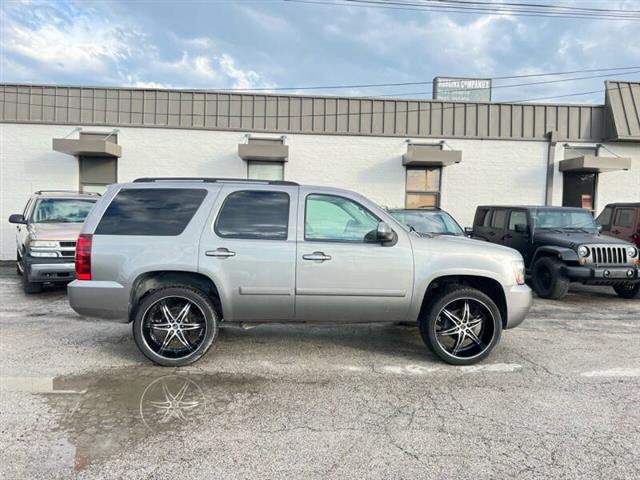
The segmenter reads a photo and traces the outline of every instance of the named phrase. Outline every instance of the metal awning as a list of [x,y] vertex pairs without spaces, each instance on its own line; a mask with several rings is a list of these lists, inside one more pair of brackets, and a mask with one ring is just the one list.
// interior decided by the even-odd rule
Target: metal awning
[[249,138],[247,143],[242,143],[238,145],[238,155],[244,160],[263,161],[284,162],[288,161],[288,154],[289,146],[285,145],[282,139],[264,138]]
[[119,145],[110,141],[102,139],[97,139],[93,137],[82,138],[76,139],[58,138],[53,140],[53,150],[75,156],[87,156],[112,157],[119,158],[122,154],[122,147]]
[[443,150],[441,145],[425,144],[408,144],[407,153],[403,155],[403,165],[408,166],[438,166],[443,167],[462,162],[462,151],[458,150]]
[[631,158],[619,157],[609,157],[590,155],[585,155],[560,161],[559,166],[560,171],[600,173],[613,171],[628,170],[631,168]]

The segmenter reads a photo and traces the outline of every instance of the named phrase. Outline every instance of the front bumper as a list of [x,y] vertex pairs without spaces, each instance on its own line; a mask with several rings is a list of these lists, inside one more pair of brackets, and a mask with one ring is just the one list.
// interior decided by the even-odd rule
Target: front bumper
[[640,268],[637,266],[594,266],[587,265],[583,266],[568,266],[562,267],[562,273],[572,281],[596,284],[615,284],[623,282],[629,282],[634,283],[640,281]]
[[23,261],[23,274],[27,276],[29,282],[69,282],[75,278],[75,266],[73,259],[65,258],[35,258],[27,256]]
[[95,281],[75,280],[67,286],[69,303],[73,310],[84,316],[115,320],[125,323],[128,322],[128,312],[129,300],[128,291],[120,283],[109,281]]
[[516,285],[505,290],[506,303],[507,309],[507,319],[504,328],[509,329],[517,326],[522,323],[531,308],[533,300],[531,289],[526,285]]

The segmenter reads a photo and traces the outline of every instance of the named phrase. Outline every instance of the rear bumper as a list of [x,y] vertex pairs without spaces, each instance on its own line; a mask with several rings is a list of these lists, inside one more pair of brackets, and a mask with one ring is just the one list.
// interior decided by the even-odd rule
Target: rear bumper
[[532,305],[533,299],[531,289],[526,285],[515,285],[506,290],[505,291],[507,310],[507,320],[504,328],[507,329],[513,328],[521,324],[524,320]]
[[587,283],[608,284],[614,284],[624,282],[630,282],[634,283],[640,281],[640,268],[637,266],[621,266],[601,267],[583,266],[585,267],[573,266],[566,266],[560,271],[572,281]]
[[124,323],[128,322],[128,314],[129,300],[128,291],[120,283],[108,281],[93,281],[75,280],[67,286],[69,303],[73,310],[81,315],[86,316],[120,321]]
[[75,279],[75,263],[69,259],[63,258],[57,259],[53,258],[39,259],[35,259],[31,257],[27,257],[23,259],[24,273],[30,282],[67,282]]

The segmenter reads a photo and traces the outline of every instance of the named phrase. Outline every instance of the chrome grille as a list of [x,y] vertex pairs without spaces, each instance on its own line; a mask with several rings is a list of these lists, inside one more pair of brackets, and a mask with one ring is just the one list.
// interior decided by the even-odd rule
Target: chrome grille
[[591,259],[594,264],[629,264],[627,256],[626,247],[622,246],[594,246],[590,247],[591,251]]

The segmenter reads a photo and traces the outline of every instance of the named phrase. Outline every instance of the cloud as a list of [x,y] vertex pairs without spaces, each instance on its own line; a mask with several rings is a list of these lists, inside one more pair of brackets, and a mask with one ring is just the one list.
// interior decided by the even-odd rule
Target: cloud
[[[123,84],[144,87],[253,88],[259,86],[272,86],[256,70],[240,66],[233,56],[217,47],[215,39],[205,35],[186,37],[173,32],[163,32],[160,39],[154,37],[154,32],[146,31],[139,25],[124,18],[116,20],[110,17],[108,10],[96,10],[92,8],[81,8],[72,2],[55,4],[37,3],[27,6],[12,4],[11,8],[3,5],[1,26],[3,40],[0,50],[3,67],[12,66],[10,70],[2,72],[3,80],[52,83]],[[177,49],[166,48],[166,36],[172,40]]]
[[293,31],[289,23],[283,16],[276,16],[268,13],[263,10],[258,10],[246,5],[236,7],[254,23],[263,29],[272,33],[276,32],[280,33]]

